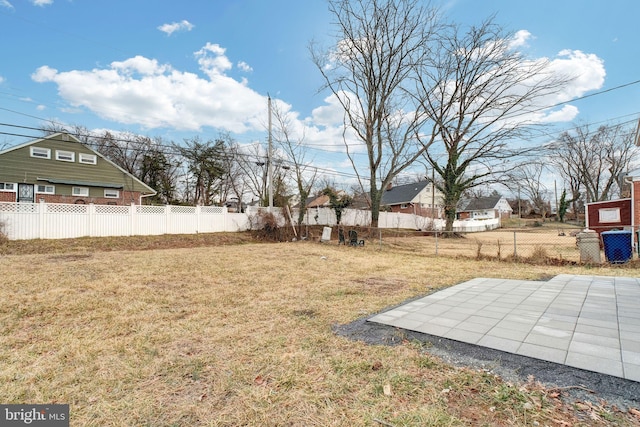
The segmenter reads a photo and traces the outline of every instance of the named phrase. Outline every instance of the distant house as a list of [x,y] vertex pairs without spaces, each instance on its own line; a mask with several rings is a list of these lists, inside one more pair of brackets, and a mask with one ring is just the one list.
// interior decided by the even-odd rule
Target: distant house
[[381,205],[388,208],[392,212],[413,214],[426,217],[435,217],[439,218],[443,203],[443,195],[428,181],[421,181],[414,183],[387,187],[382,196]]
[[154,190],[94,150],[81,143],[78,139],[65,133],[56,133],[51,135],[0,151],[0,201],[9,202],[37,202],[79,204],[107,204],[118,205],[141,204],[143,197],[155,195]]
[[491,196],[469,199],[461,199],[457,207],[457,219],[463,220],[468,219],[484,219],[507,218],[511,215],[512,209],[507,200],[507,199],[499,195],[495,196]]
[[306,204],[306,208],[316,208],[329,207],[330,205],[330,200],[329,196],[322,194],[320,194],[320,195],[307,198]]

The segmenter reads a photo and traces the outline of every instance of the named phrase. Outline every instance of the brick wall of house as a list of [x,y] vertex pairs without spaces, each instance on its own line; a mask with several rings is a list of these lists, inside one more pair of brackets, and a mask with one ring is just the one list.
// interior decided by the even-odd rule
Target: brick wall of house
[[[42,200],[47,203],[78,204],[91,204],[91,203],[99,205],[123,205],[140,204],[140,200],[141,192],[120,191],[120,198],[88,197],[81,197],[65,195],[47,194],[35,193],[35,202]],[[16,192],[4,191],[0,191],[0,202],[16,202]]]
[[634,224],[637,230],[640,225],[640,181],[633,181],[633,191],[634,193],[632,199],[634,202],[633,210],[634,212]]
[[89,197],[80,197],[76,196],[43,194],[37,193],[35,196],[36,202],[42,200],[46,203],[80,204],[112,205],[124,205],[139,204],[140,200],[140,193],[138,192],[121,191],[119,198]]
[[394,205],[390,207],[392,212],[396,213],[413,214],[424,217],[430,218],[435,215],[437,218],[438,214],[438,210],[416,204],[415,205],[407,204],[406,208],[402,208],[401,205]]
[[2,191],[0,191],[0,202],[15,202],[16,200],[16,192]]

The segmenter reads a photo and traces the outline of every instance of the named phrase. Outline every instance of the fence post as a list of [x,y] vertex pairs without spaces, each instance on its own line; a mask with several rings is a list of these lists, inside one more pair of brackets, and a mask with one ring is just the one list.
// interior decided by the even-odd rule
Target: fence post
[[516,233],[518,232],[514,231],[514,244],[514,260],[518,259],[517,258],[517,246],[516,239],[517,241]]
[[[228,226],[227,224],[228,218],[228,208],[225,206],[222,207],[223,219],[223,227],[222,231],[225,232],[229,231],[228,230]],[[240,201],[240,211],[242,211],[242,201]]]
[[435,231],[435,252],[436,258],[438,255],[438,233],[439,232]]
[[164,230],[164,234],[170,234],[169,229],[170,219],[171,205],[167,205],[169,204],[165,205],[165,213]]
[[94,203],[90,203],[88,206],[88,211],[87,209],[88,217],[88,233],[90,237],[95,237],[97,234],[95,228],[96,228],[95,221],[95,207]]
[[200,205],[196,205],[195,209],[196,219],[196,227],[195,234],[198,234],[200,229],[200,219],[201,207]]
[[44,222],[46,207],[45,201],[42,198],[39,202],[38,206],[39,212],[39,231],[38,235],[40,239],[44,239],[44,234],[45,220]]
[[135,204],[136,203],[132,202],[129,209],[130,209],[130,226],[129,235],[131,236],[135,235],[135,219],[136,213]]

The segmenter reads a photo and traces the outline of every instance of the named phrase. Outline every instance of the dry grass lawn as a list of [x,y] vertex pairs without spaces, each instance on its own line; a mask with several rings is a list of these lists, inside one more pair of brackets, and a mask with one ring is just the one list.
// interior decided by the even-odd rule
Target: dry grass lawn
[[49,253],[25,249],[0,257],[0,402],[5,403],[70,403],[72,426],[314,426],[633,425],[634,417],[602,407],[587,409],[565,403],[538,384],[509,384],[489,373],[447,365],[416,343],[408,342],[396,347],[371,346],[335,335],[332,328],[415,296],[479,276],[536,279],[562,273],[616,275],[638,275],[640,270],[536,265],[424,255],[409,241],[353,248],[309,242],[234,244],[180,248],[159,238],[148,250],[97,250],[91,239],[65,243],[32,242],[53,247]]

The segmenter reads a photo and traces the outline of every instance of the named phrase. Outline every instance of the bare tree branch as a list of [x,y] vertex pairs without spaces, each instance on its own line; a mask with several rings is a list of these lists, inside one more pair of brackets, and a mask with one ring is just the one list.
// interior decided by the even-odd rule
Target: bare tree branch
[[[331,51],[322,51],[315,46],[310,47],[313,60],[324,78],[326,85],[342,106],[345,113],[347,153],[364,191],[364,182],[368,181],[372,208],[372,225],[377,226],[382,192],[396,175],[411,165],[428,147],[429,143],[417,139],[429,117],[427,112],[419,107],[421,103],[413,91],[419,65],[425,62],[430,54],[430,47],[439,27],[436,11],[417,0],[329,0],[329,9],[335,18],[338,38],[335,48]],[[368,162],[368,177],[365,177],[352,156],[349,138],[351,133],[366,146]]]

